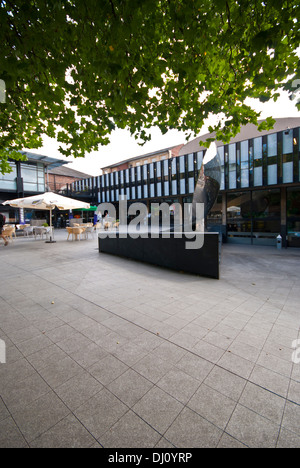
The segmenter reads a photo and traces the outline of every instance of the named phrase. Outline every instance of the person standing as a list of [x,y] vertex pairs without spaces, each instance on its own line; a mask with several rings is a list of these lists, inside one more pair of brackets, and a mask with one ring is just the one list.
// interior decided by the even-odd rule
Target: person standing
[[0,213],[0,236],[3,240],[4,241],[4,245],[7,246],[8,244],[7,238],[4,236],[3,232],[3,228],[5,224],[6,220],[5,216],[4,215]]

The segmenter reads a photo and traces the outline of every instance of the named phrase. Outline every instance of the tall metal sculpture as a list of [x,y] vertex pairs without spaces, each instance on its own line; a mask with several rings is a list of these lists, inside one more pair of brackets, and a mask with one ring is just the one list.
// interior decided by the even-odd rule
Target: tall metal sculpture
[[[192,208],[192,212],[193,230],[204,230],[204,223],[216,200],[220,189],[221,181],[221,161],[218,153],[216,144],[212,143],[206,152],[203,159],[193,197]],[[204,204],[204,217],[202,226],[196,225],[196,208],[199,203]]]

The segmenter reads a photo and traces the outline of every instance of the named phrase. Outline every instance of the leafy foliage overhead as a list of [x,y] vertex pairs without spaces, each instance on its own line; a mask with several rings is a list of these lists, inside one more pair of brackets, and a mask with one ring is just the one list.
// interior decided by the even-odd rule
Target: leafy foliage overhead
[[[0,170],[7,170],[7,157],[21,157],[14,150],[41,147],[43,133],[61,142],[61,154],[79,157],[109,142],[109,136],[115,128],[128,128],[137,139],[145,142],[149,137],[146,130],[157,125],[164,134],[170,129],[176,129],[198,135],[205,121],[211,114],[223,114],[223,123],[209,129],[225,142],[238,132],[241,125],[251,122],[257,124],[259,115],[244,102],[247,97],[257,98],[264,102],[277,96],[277,91],[282,86],[292,94],[299,75],[299,59],[296,52],[300,42],[299,29],[300,8],[298,0],[142,0],[0,0],[0,78],[6,85],[6,100],[0,103]],[[263,125],[269,129],[273,122],[270,117]]]

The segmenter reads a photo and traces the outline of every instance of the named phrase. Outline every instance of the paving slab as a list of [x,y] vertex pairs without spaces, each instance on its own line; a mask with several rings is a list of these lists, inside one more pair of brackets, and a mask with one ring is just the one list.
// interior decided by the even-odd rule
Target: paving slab
[[5,349],[5,362],[0,363],[0,447],[133,448],[299,447],[300,443],[300,350],[300,312],[299,308],[300,250],[226,244],[222,246],[220,280],[205,278],[99,253],[96,238],[69,242],[65,230],[56,230],[55,235],[56,243],[50,244],[30,238],[17,238],[6,247],[0,244],[0,342]]

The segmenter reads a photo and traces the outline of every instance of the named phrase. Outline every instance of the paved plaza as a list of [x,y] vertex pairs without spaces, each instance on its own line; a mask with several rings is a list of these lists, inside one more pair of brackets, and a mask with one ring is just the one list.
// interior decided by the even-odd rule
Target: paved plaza
[[0,447],[50,447],[133,448],[300,447],[300,309],[300,249],[282,250],[270,247],[223,245],[219,280],[198,277],[99,253],[97,247],[97,238],[78,241],[68,241],[64,230],[56,232],[56,243],[48,244],[43,240],[17,238],[7,248],[0,244],[0,342],[6,363],[0,363]]

